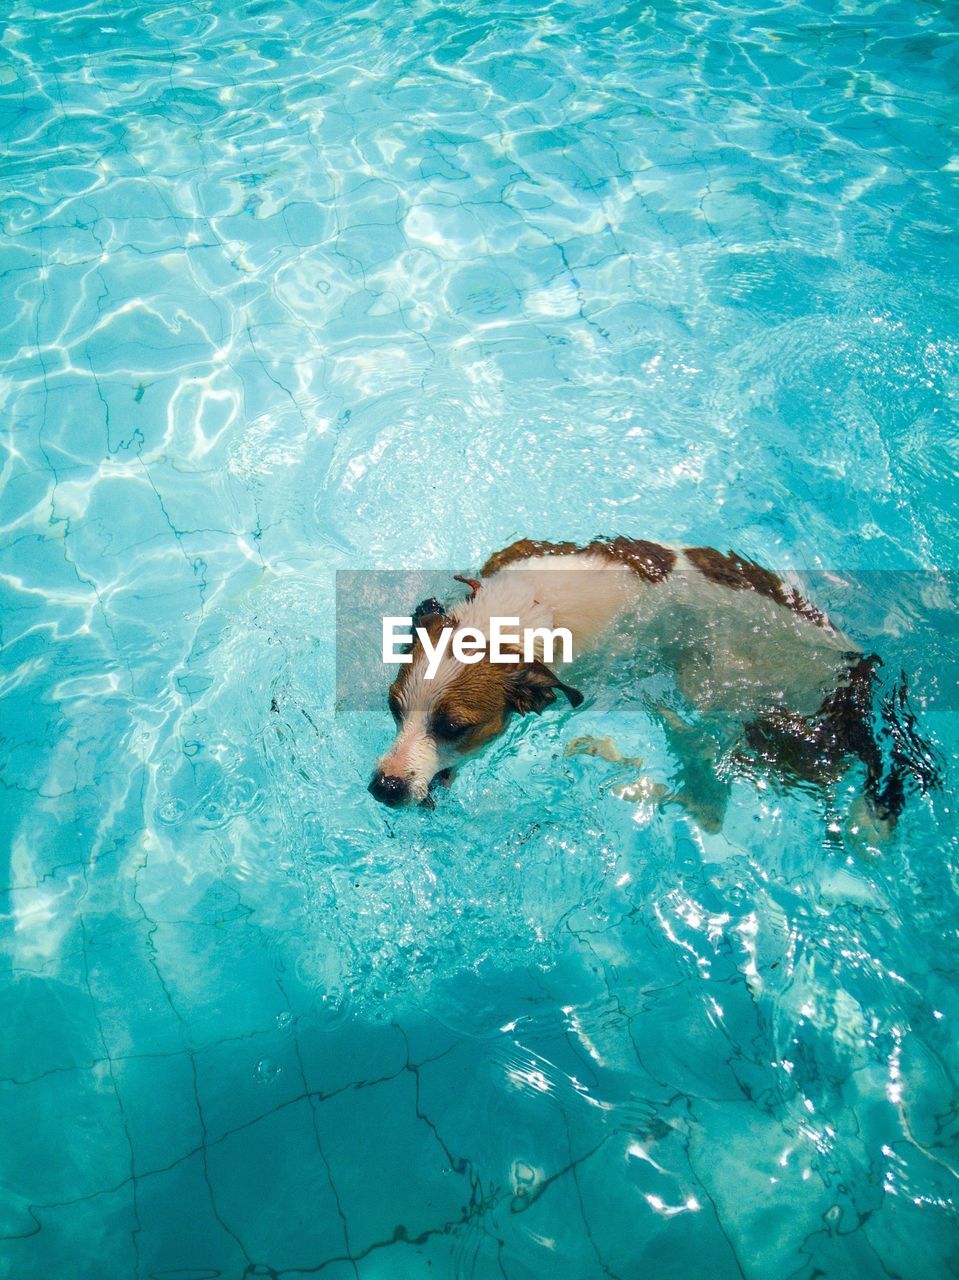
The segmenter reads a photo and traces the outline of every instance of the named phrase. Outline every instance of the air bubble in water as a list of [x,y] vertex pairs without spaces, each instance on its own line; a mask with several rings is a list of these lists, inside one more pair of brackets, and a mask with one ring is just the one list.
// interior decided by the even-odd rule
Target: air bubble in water
[[280,1072],[280,1066],[272,1059],[268,1057],[264,1057],[259,1060],[255,1066],[254,1075],[258,1083],[265,1084],[269,1084],[277,1077]]

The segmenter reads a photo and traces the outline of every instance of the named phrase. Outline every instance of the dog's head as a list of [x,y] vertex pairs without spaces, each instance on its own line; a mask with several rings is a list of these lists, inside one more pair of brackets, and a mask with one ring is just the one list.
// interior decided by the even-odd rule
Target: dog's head
[[[403,665],[389,690],[388,705],[398,730],[390,749],[379,760],[369,790],[376,799],[392,807],[428,802],[431,784],[438,778],[449,778],[456,767],[502,733],[513,714],[541,713],[562,692],[574,707],[583,702],[583,694],[562,682],[544,662],[492,663],[485,653],[477,663],[462,664],[448,649],[432,679],[426,679],[427,661],[425,650],[417,636],[411,651],[412,662]],[[458,609],[448,615],[438,601],[425,601],[414,613],[414,628],[424,629],[434,647],[443,629],[459,626]]]

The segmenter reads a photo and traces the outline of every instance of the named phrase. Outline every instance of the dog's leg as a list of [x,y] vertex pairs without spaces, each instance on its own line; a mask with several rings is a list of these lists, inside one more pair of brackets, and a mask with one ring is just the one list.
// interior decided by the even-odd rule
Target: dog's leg
[[[633,802],[658,805],[673,803],[679,805],[705,832],[714,833],[721,829],[729,795],[729,785],[720,780],[714,768],[719,749],[715,740],[685,723],[665,708],[657,709],[666,726],[670,745],[680,764],[679,785],[673,789],[641,772],[634,779],[617,783],[610,791],[613,796]],[[642,770],[643,761],[640,757],[623,756],[611,738],[580,737],[571,741],[565,749],[565,755],[586,754],[637,770]]]
[[881,813],[869,795],[860,791],[853,801],[843,826],[842,833],[845,846],[861,860],[870,860],[880,856],[893,837],[896,827],[896,819],[889,814]]
[[610,793],[617,798],[640,803],[654,804],[663,800],[668,794],[668,787],[641,772],[643,765],[642,757],[623,756],[611,737],[594,738],[589,735],[570,740],[563,753],[568,756],[580,754],[593,756],[612,763],[622,764],[631,770],[637,770],[637,776],[631,780],[617,783],[610,789]]
[[676,788],[665,797],[669,801],[679,804],[705,833],[715,833],[721,830],[730,795],[730,783],[720,776],[717,767],[721,754],[721,746],[714,736],[685,721],[669,708],[661,704],[655,704],[653,709],[663,724],[670,748],[679,765]]
[[583,736],[571,740],[566,746],[564,754],[568,756],[579,754],[591,755],[613,763],[620,763],[639,768],[644,764],[640,757],[624,757],[619,751],[613,739],[609,737],[596,738],[591,736]]

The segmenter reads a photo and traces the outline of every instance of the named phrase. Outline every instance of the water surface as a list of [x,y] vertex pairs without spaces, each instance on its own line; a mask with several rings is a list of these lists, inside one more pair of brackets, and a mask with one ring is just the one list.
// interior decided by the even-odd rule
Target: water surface
[[2,512],[2,893],[0,1276],[209,1280],[219,1276],[614,1278],[934,1277],[956,1260],[956,823],[949,796],[914,801],[881,858],[852,858],[816,798],[738,781],[723,834],[704,836],[676,809],[654,813],[616,798],[617,766],[563,752],[571,736],[604,733],[666,780],[671,758],[636,688],[593,688],[588,706],[518,725],[429,813],[388,814],[365,793],[371,762],[391,733],[387,712],[334,715],[336,569],[469,568],[519,535],[585,540],[600,532],[734,547],[775,567],[817,571],[822,603],[895,674],[905,667],[924,726],[954,768],[959,348],[955,10],[933,3],[659,4],[206,3],[114,5],[10,6],[0,60]]

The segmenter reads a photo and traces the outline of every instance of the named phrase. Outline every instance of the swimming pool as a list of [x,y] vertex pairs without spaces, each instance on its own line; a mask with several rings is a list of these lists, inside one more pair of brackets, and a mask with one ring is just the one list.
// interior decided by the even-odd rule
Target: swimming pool
[[[471,1277],[909,1277],[943,1276],[956,1261],[957,826],[947,790],[956,755],[957,341],[957,39],[949,8],[925,2],[737,6],[479,3],[26,5],[14,1],[2,37],[2,432],[3,811],[0,1278]],[[911,682],[912,699],[947,766],[946,794],[911,802],[892,846],[872,860],[849,856],[815,798],[739,782],[722,834],[616,798],[617,766],[563,751],[575,734],[608,734],[664,779],[671,763],[635,688],[598,688],[584,708],[520,724],[429,812],[387,813],[365,791],[373,759],[391,736],[387,709],[335,707],[335,575],[338,570],[467,570],[518,536],[588,539],[599,532],[734,547],[776,568],[808,570],[815,598]]]

